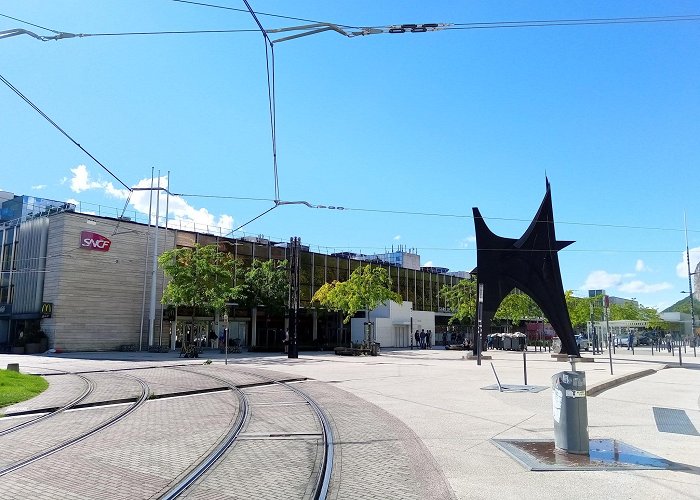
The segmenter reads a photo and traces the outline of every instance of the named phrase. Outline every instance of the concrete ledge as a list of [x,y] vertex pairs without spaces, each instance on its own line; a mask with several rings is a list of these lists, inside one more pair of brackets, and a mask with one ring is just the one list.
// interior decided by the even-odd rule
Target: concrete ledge
[[[560,362],[569,362],[569,358],[567,354],[551,354],[551,358],[553,358]],[[595,358],[591,357],[587,357],[579,356],[574,359],[575,363],[584,362],[582,363],[591,362],[595,362]]]
[[594,384],[587,388],[586,395],[592,397],[596,396],[601,393],[611,388],[613,388],[633,380],[656,373],[658,371],[667,367],[666,365],[662,365],[661,367],[652,369],[646,369],[614,377],[608,380]]
[[[462,357],[463,360],[477,360],[479,356],[472,354],[474,353],[470,352],[469,353],[463,356]],[[481,360],[491,360],[492,356],[481,353]]]

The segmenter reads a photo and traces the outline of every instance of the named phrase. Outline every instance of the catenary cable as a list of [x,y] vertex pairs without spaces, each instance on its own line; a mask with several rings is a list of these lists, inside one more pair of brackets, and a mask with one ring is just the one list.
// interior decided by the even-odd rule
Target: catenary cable
[[0,80],[21,98],[46,120],[52,125],[75,145],[85,153],[125,188],[130,191],[133,189],[127,185],[108,168],[74,139],[39,108],[7,80],[0,74]]

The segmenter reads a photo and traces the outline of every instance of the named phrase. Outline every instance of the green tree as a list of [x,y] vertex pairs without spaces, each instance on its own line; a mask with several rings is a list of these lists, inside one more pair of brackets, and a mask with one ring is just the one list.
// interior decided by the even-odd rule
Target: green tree
[[164,291],[162,299],[162,303],[180,306],[186,305],[192,307],[192,319],[194,323],[195,307],[206,307],[212,309],[216,315],[223,310],[227,302],[238,300],[242,297],[243,290],[241,285],[234,286],[234,277],[237,267],[237,261],[229,253],[219,252],[216,245],[210,245],[204,246],[196,245],[191,248],[177,248],[164,252],[158,259],[159,264],[169,279]]
[[242,296],[241,303],[251,309],[251,315],[253,319],[251,327],[252,345],[257,345],[257,306],[263,306],[267,307],[266,320],[266,329],[270,314],[278,313],[283,311],[287,303],[289,291],[288,264],[287,260],[278,261],[274,260],[263,261],[255,259],[248,268],[241,271],[242,285]]
[[453,312],[453,316],[449,319],[449,324],[458,321],[462,322],[466,320],[473,322],[476,316],[476,308],[477,296],[476,279],[461,279],[456,285],[447,285],[443,286],[440,292],[446,303],[448,308]]
[[287,265],[287,260],[278,261],[274,260],[261,261],[256,259],[248,268],[242,271],[242,303],[250,307],[265,306],[272,312],[281,312],[284,308],[288,299],[289,285]]
[[519,291],[515,291],[510,293],[504,298],[494,316],[495,318],[508,321],[512,325],[516,324],[521,320],[533,316],[534,309],[537,307],[529,296]]
[[369,311],[390,300],[395,302],[402,303],[402,297],[391,289],[392,283],[387,271],[383,268],[367,265],[356,268],[346,282],[333,281],[325,284],[314,294],[312,301],[318,303],[322,306],[332,310],[342,311],[345,315],[344,323],[348,323],[355,314],[361,310]]
[[609,307],[610,309],[610,320],[614,321],[617,320],[641,320],[642,318],[640,307],[636,303],[629,301],[625,301],[624,303],[620,304],[611,303]]
[[595,299],[593,298],[581,298],[573,296],[573,290],[566,290],[565,295],[566,305],[573,328],[584,326],[590,321],[591,311],[591,305]]

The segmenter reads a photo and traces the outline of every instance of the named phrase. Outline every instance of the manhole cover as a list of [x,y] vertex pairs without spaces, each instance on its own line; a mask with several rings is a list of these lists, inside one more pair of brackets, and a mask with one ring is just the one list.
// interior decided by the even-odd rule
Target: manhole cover
[[578,455],[564,452],[555,448],[553,440],[492,439],[492,442],[526,468],[535,471],[594,470],[666,469],[672,468],[674,463],[625,443],[614,439],[590,439],[589,444],[590,451],[588,455]]

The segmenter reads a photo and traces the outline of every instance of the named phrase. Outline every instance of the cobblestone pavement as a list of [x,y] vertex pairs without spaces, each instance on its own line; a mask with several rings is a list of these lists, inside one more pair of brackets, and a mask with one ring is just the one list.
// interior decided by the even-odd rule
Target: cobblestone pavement
[[[67,448],[1,477],[0,499],[145,499],[159,496],[211,452],[230,429],[237,416],[239,401],[235,391],[222,391],[151,400],[115,424]],[[87,402],[111,401],[139,395],[140,386],[133,377],[145,380],[153,393],[164,395],[222,387],[223,383],[206,375],[212,375],[241,386],[250,404],[250,418],[238,441],[218,464],[185,493],[192,498],[301,499],[310,497],[320,463],[322,448],[321,426],[309,405],[286,385],[269,384],[273,381],[301,378],[290,374],[238,364],[187,364],[178,368],[134,366],[122,361],[109,365],[110,371],[85,373],[96,385]],[[329,498],[409,498],[422,499],[454,497],[431,457],[409,428],[377,407],[328,384],[310,381],[293,383],[314,398],[331,418],[336,445]],[[9,464],[90,428],[125,409],[125,404],[71,410],[0,438],[0,464]],[[84,390],[84,381],[72,375],[53,375],[46,378],[55,380],[51,392],[24,405],[33,407],[54,406],[63,393],[63,404]],[[106,362],[81,360],[61,365],[51,358],[51,369],[91,371]],[[7,418],[14,425],[27,417]],[[0,419],[0,429],[9,424]],[[129,368],[122,372],[114,368]]]
[[50,372],[46,371],[52,375],[45,377],[49,385],[46,391],[31,399],[14,405],[9,406],[3,409],[6,415],[10,415],[13,413],[48,408],[56,408],[61,407],[80,396],[85,390],[87,386],[86,382],[78,376],[70,374],[53,375],[54,371]]

